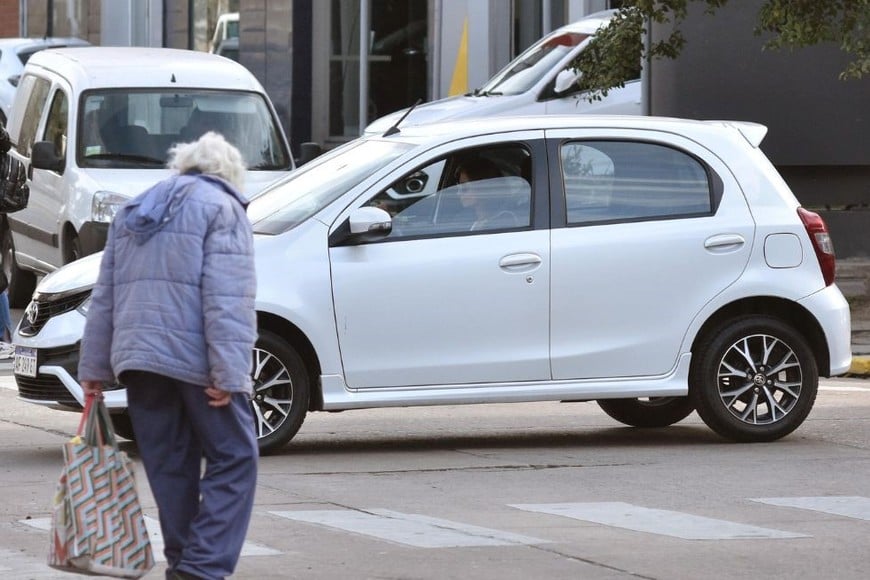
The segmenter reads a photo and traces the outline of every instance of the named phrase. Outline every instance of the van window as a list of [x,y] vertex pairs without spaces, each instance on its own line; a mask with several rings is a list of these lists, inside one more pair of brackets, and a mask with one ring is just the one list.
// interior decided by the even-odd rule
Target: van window
[[[36,135],[37,130],[48,95],[51,83],[45,79],[31,75],[27,75],[22,80],[18,90],[29,96],[25,108],[24,114],[20,116],[21,122],[20,128],[17,132],[18,136],[15,149],[25,157],[29,157]],[[10,132],[13,136],[16,132],[14,126]]]
[[194,141],[207,131],[218,132],[239,149],[248,168],[254,170],[280,170],[292,168],[292,162],[280,136],[280,130],[264,97],[255,93],[236,91],[194,90],[119,90],[87,91],[80,106],[81,130],[76,154],[79,166],[106,168],[129,167],[162,167],[167,163],[169,149],[177,143]]
[[55,147],[55,151],[59,156],[64,157],[66,153],[68,118],[68,99],[65,93],[61,90],[56,90],[50,106],[49,113],[46,123],[43,140],[52,142]]

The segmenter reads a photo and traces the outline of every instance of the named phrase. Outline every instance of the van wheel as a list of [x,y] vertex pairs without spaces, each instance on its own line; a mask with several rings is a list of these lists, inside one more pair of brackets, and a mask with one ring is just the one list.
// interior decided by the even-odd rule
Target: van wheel
[[739,442],[764,442],[776,440],[791,433],[805,420],[813,406],[818,390],[818,371],[815,358],[805,339],[789,325],[778,319],[767,316],[745,316],[726,324],[699,343],[690,372],[690,393],[699,415],[710,428],[722,436]]
[[616,420],[627,425],[644,428],[655,428],[666,427],[682,420],[692,413],[694,408],[688,397],[652,397],[641,399],[603,399],[597,400],[598,404],[607,415]]
[[272,332],[261,330],[253,352],[253,392],[252,403],[259,449],[262,456],[278,450],[291,440],[301,427],[309,406],[310,392],[310,382],[304,361],[292,346]]
[[77,235],[72,234],[65,244],[64,261],[64,265],[71,263],[83,257],[81,242]]
[[0,239],[0,256],[2,256],[2,267],[8,281],[8,297],[11,308],[25,308],[30,301],[36,285],[36,277],[33,272],[19,269],[14,254],[14,246],[11,231],[6,223],[2,233],[2,239]]

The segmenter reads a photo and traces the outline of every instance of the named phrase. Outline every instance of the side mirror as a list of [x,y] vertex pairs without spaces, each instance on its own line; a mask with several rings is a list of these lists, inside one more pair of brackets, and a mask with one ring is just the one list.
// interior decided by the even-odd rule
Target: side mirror
[[34,168],[55,171],[59,173],[63,173],[65,162],[65,158],[57,154],[54,143],[48,141],[35,142],[32,148],[31,155],[31,166]]
[[392,220],[390,214],[383,209],[376,207],[361,207],[352,211],[349,218],[349,226],[351,235],[370,234],[374,234],[376,236],[389,234],[392,228]]
[[554,92],[558,95],[565,93],[576,87],[579,80],[579,72],[569,68],[559,72],[555,80],[554,88]]

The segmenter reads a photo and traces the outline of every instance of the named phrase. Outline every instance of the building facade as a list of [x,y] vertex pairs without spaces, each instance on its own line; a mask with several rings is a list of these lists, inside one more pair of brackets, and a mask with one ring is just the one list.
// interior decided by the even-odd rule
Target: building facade
[[[8,7],[4,26],[17,22],[21,35],[79,36],[94,44],[157,46],[206,50],[219,14],[239,11],[239,60],[256,75],[271,96],[297,156],[303,143],[313,141],[329,148],[354,138],[374,118],[415,103],[463,93],[479,86],[544,33],[594,12],[622,5],[616,0],[0,0],[0,7]],[[645,105],[650,114],[684,117],[752,120],[769,126],[769,133],[762,146],[804,205],[821,210],[831,227],[840,256],[870,255],[870,239],[864,233],[870,220],[870,151],[865,137],[870,131],[870,79],[842,82],[836,77],[848,58],[834,46],[820,46],[794,51],[762,51],[763,38],[752,34],[761,0],[727,4],[711,17],[695,6],[682,28],[688,43],[678,59],[651,62],[645,69]],[[669,32],[653,24],[652,38]]]

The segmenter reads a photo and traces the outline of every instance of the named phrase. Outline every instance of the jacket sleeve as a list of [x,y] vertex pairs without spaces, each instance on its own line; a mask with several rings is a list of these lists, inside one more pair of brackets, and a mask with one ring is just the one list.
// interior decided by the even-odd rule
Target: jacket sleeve
[[84,333],[82,338],[78,372],[78,381],[91,380],[109,382],[114,381],[115,377],[110,363],[112,342],[114,331],[114,283],[115,243],[114,238],[115,226],[113,222],[101,261],[97,283],[92,292]]
[[254,261],[252,227],[241,205],[233,200],[222,206],[210,225],[204,240],[203,265],[201,286],[205,337],[210,377],[213,386],[226,391],[251,393],[251,381],[252,353],[257,334],[255,306],[256,278]]

